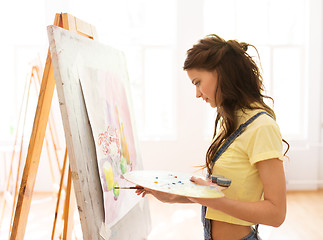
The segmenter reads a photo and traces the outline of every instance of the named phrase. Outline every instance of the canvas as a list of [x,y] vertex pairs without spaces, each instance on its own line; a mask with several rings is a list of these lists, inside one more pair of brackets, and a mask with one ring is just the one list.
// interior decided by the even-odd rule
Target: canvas
[[137,150],[135,146],[134,130],[130,113],[128,99],[124,85],[128,82],[125,61],[123,54],[111,48],[110,57],[121,63],[107,70],[102,70],[83,67],[79,69],[81,85],[91,126],[95,143],[101,183],[103,191],[105,214],[105,223],[109,226],[113,225],[125,215],[139,200],[133,191],[124,191],[114,188],[121,186],[128,186],[129,182],[124,179],[123,175],[128,172],[139,168],[140,166],[137,161]]
[[111,47],[55,26],[48,26],[48,32],[53,69],[64,129],[71,172],[84,239],[137,240],[145,239],[150,231],[151,225],[148,203],[147,199],[139,197],[133,191],[114,191],[114,186],[129,186],[123,177],[126,172],[142,169],[142,164],[133,118],[128,78],[125,59],[122,52]]

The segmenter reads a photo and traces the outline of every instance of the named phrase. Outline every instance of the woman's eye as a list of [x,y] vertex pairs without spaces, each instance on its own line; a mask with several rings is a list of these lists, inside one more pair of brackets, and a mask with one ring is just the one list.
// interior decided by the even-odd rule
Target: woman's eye
[[195,86],[199,86],[200,84],[200,82],[196,82],[195,85]]

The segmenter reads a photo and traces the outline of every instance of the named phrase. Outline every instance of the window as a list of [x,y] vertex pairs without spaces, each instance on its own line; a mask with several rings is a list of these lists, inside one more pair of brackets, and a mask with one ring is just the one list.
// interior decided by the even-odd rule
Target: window
[[[234,0],[223,1],[217,0],[205,0],[205,22],[204,27],[205,34],[215,33],[227,40],[232,39],[250,43],[256,46],[259,52],[263,73],[266,94],[274,98],[275,102],[274,109],[277,116],[277,120],[284,136],[301,139],[305,137],[306,133],[305,125],[306,121],[304,111],[306,112],[306,107],[303,103],[306,101],[305,90],[306,86],[305,71],[306,62],[305,53],[305,41],[306,31],[305,26],[307,18],[307,8],[305,0],[288,0],[284,1],[274,0],[265,0],[261,1],[253,0],[242,1]],[[253,52],[251,56],[257,56]]]

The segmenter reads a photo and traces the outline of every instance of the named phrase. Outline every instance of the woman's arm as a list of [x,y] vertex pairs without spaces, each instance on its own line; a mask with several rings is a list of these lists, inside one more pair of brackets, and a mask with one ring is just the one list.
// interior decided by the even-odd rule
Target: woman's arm
[[240,219],[255,223],[268,225],[276,227],[280,226],[284,221],[286,213],[286,188],[284,170],[282,161],[278,159],[269,159],[256,163],[256,164],[264,189],[264,200],[255,202],[245,202],[226,198],[226,197],[214,199],[188,198],[192,201],[223,212]]

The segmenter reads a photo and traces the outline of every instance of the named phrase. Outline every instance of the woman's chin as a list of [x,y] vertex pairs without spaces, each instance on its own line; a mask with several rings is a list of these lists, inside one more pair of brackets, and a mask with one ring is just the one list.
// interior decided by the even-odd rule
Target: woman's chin
[[214,103],[210,102],[209,103],[212,108],[216,108],[216,105]]

